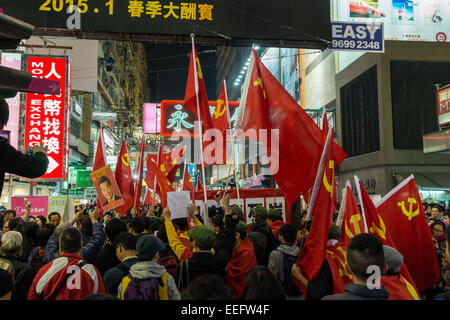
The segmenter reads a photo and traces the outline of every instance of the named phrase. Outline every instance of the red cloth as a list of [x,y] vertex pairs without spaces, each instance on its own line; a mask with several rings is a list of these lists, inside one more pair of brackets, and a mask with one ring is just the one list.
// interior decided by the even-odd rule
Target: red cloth
[[345,293],[345,285],[343,279],[340,275],[339,270],[339,265],[337,261],[336,261],[334,257],[327,253],[326,252],[325,257],[327,261],[331,271],[333,283],[333,293],[336,294],[340,294]]
[[282,220],[278,220],[273,222],[270,224],[270,227],[276,239],[278,239],[278,232],[282,225],[283,226],[285,224]]
[[[314,183],[326,136],[313,120],[283,87],[258,58],[256,51],[253,51],[255,62],[249,66],[250,80],[242,95],[243,99],[242,103],[244,107],[242,119],[238,119],[237,128],[246,131],[250,129],[258,130],[267,129],[267,138],[258,135],[256,139],[267,144],[267,156],[272,158],[271,166],[279,170],[272,175],[285,194],[289,207],[299,198],[300,194],[305,194]],[[335,162],[335,168],[348,156],[337,144],[333,143],[336,155]],[[272,145],[271,140],[272,129],[279,130],[279,145]],[[290,223],[291,216],[287,216],[287,222]],[[245,136],[241,133],[236,132],[237,136]]]
[[195,187],[194,186],[188,170],[187,165],[184,170],[183,183],[182,190],[187,191],[189,191],[191,194],[191,200],[195,200],[195,194],[194,196],[195,191]]
[[227,266],[227,273],[226,282],[228,287],[232,289],[237,299],[239,299],[242,295],[246,280],[247,276],[251,269],[257,266],[257,262],[253,242],[247,238],[245,238],[234,251],[232,257]]
[[427,219],[417,187],[413,176],[411,176],[388,194],[380,202],[377,211],[383,219],[397,249],[404,257],[404,262],[413,279],[416,286],[421,291],[431,287],[439,281],[440,275],[439,263],[436,255],[431,232],[428,226]]
[[124,140],[117,160],[117,162],[115,174],[115,178],[125,204],[115,209],[123,216],[130,210],[134,203],[134,194],[135,192],[133,182],[133,177],[130,158],[127,149],[125,141]]
[[147,154],[147,174],[145,179],[146,185],[147,183],[148,188],[153,189],[151,190],[155,189],[155,174],[154,172],[149,170],[150,165],[149,164],[150,161],[157,163],[157,155]]
[[405,278],[404,277],[395,275],[396,276],[385,276],[381,277],[381,285],[385,287],[385,288],[389,293],[389,300],[419,300],[420,296],[415,291],[414,293],[414,288],[410,284],[409,289]]
[[151,170],[154,170],[158,184],[160,193],[161,204],[164,209],[167,205],[167,192],[174,191],[175,191],[168,179],[166,175],[162,173],[160,169],[158,167],[157,168],[155,163],[151,161],[150,166]]
[[[301,251],[297,262],[303,275],[310,281],[314,281],[317,277],[324,262],[328,239],[328,235],[332,224],[333,194],[333,188],[335,176],[334,171],[334,144],[332,140],[334,129],[332,129],[326,142],[322,157],[313,191],[313,199],[309,207],[312,217],[312,224],[307,238]],[[305,297],[307,293],[305,289],[296,278],[295,281]],[[315,192],[318,195],[314,198]]]
[[[210,110],[209,107],[209,103],[203,77],[203,74],[197,52],[193,43],[192,49],[189,68],[188,77],[185,94],[184,106],[195,115],[197,115],[197,121],[199,116],[202,123],[203,129],[203,133],[207,130],[213,127]],[[199,107],[200,115],[198,115],[197,108],[197,95],[198,95]],[[198,93],[196,91],[196,80],[198,83]],[[195,75],[194,64],[196,67],[196,73]]]
[[230,118],[228,106],[228,100],[226,94],[225,86],[223,86],[221,92],[217,101],[217,105],[212,116],[212,121],[214,128],[218,130],[222,136],[222,142],[220,145],[220,139],[216,142],[217,144],[213,150],[212,148],[211,152],[205,148],[209,145],[214,143],[214,141],[208,142],[207,140],[204,144],[204,149],[205,163],[212,165],[222,165],[226,164],[227,150],[227,133],[226,131],[230,124]]
[[[56,289],[58,288],[61,282],[65,280],[67,274],[73,271],[68,267],[75,266],[84,260],[79,256],[74,254],[63,254],[60,257],[45,265],[39,270],[31,285],[28,295],[28,300],[48,300]],[[68,284],[63,286],[56,295],[55,300],[81,300],[90,295],[98,293],[107,294],[101,275],[95,266],[91,264],[87,264],[76,272],[73,279],[69,279]]]
[[[378,213],[370,197],[360,181],[358,180],[361,196],[360,203],[366,222],[369,233],[377,237],[383,244],[397,249],[397,248],[390,235],[390,233],[385,224],[383,219]],[[415,288],[417,292],[417,290],[410,274],[405,264],[403,264],[399,273],[406,278]]]
[[345,292],[345,285],[352,282],[350,269],[346,263],[346,245],[337,243],[335,246],[327,246],[325,257],[326,258],[331,270],[333,281],[333,293],[336,294]]
[[347,244],[351,238],[361,233],[365,232],[365,227],[363,219],[360,211],[357,205],[353,194],[351,189],[347,184],[346,189],[345,210],[344,215],[340,229],[341,229],[341,235],[338,242]]
[[[93,167],[93,172],[98,170],[106,166],[105,155],[105,151],[103,135],[103,128],[100,128],[99,140],[98,141]],[[97,209],[98,207],[100,217],[102,217],[103,212],[102,208],[102,204],[97,196]]]
[[137,215],[140,215],[140,201],[142,190],[143,171],[144,163],[144,134],[142,137],[140,148],[139,162],[138,163],[137,174],[138,176],[136,181],[135,192],[134,205],[137,212]]

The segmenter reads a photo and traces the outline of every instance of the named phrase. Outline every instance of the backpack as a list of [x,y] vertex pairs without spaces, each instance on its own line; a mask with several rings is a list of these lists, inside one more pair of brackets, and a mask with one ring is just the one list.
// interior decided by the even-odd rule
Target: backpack
[[137,279],[128,274],[127,276],[130,280],[126,289],[123,295],[123,300],[160,300],[159,291],[159,287],[164,285],[161,278]]
[[283,281],[281,281],[282,286],[287,296],[299,296],[302,294],[300,290],[294,282],[294,279],[291,272],[293,264],[295,264],[298,257],[290,255],[283,253],[283,269],[284,277]]
[[[45,259],[43,255],[44,250],[41,248],[36,248],[36,250],[34,250],[30,256],[30,261],[29,263],[35,275],[36,274],[37,274],[40,269],[46,264]],[[41,254],[40,254],[42,251],[42,257]]]
[[179,261],[177,257],[172,255],[168,255],[168,256],[160,258],[158,262],[160,265],[165,266],[166,269],[169,274],[173,276],[174,273],[176,268],[179,263]]

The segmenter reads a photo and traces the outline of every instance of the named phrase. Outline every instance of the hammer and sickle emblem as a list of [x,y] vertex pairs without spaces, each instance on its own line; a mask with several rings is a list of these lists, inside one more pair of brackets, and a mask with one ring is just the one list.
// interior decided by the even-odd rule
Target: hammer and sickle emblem
[[[333,190],[334,180],[332,177],[332,180],[331,185],[328,181],[328,179],[326,175],[326,170],[324,170],[323,181],[323,183],[326,189],[330,194],[330,198],[332,198],[333,194]],[[331,160],[329,162],[329,168],[332,169],[333,175],[331,176],[334,177],[334,162],[335,161]]]
[[127,166],[131,165],[130,164],[130,159],[128,153],[127,153],[123,155],[121,159],[123,164]]
[[384,222],[380,216],[378,215],[377,215],[379,219],[380,224],[380,228],[374,223],[372,221],[372,225],[369,229],[369,230],[371,233],[375,233],[379,235],[379,237],[385,240],[386,240],[386,228]]
[[[361,230],[359,224],[360,219],[361,221],[361,217],[359,214],[355,214],[354,216],[353,214],[349,220],[352,225],[355,232],[355,235],[357,235],[361,233]],[[345,221],[345,227],[346,235],[350,238],[352,238],[354,236],[350,230],[349,229],[347,223],[347,221]]]
[[400,206],[403,213],[405,215],[408,217],[408,220],[413,220],[411,219],[419,214],[419,206],[417,206],[417,208],[414,212],[413,209],[415,204],[417,204],[417,200],[414,198],[408,198],[409,206],[409,211],[407,211],[405,205],[405,201],[400,202],[399,201],[398,206]]
[[257,81],[254,82],[254,86],[260,86],[262,88],[264,96],[264,99],[266,99],[266,94],[263,84],[262,79],[258,77]]
[[[214,114],[215,119],[217,119],[222,116],[225,112],[226,111],[226,107],[223,100],[219,99],[217,102],[217,108],[216,106],[213,116]],[[223,105],[223,109],[222,107]]]
[[200,64],[198,56],[196,59],[197,67],[198,78],[200,79],[204,79],[203,78],[202,70]]
[[163,164],[159,167],[161,167],[161,171],[164,172],[166,171],[165,164]]

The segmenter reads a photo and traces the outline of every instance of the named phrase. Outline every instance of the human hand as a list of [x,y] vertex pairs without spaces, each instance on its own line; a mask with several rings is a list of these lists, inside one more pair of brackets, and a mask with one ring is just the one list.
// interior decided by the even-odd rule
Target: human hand
[[292,267],[291,272],[294,278],[299,279],[303,277],[302,273],[301,272],[300,268],[297,263],[294,263]]
[[231,212],[230,205],[229,206],[230,201],[230,197],[228,193],[229,192],[225,192],[223,195],[222,200],[222,202],[224,210],[225,211]]
[[198,214],[198,210],[196,206],[194,205],[196,204],[191,203],[188,207],[188,213],[190,217],[191,215],[191,218],[195,218],[196,214]]
[[41,145],[35,145],[34,147],[33,145],[32,152],[33,150],[33,155],[39,152],[41,152],[45,154],[47,154],[48,149],[47,146]]
[[169,209],[168,208],[167,206],[165,209],[164,207],[164,209],[161,216],[163,216],[161,217],[165,219],[163,220],[170,220],[171,214]]
[[216,202],[217,206],[220,206],[221,196],[220,192],[217,192],[214,197],[214,198]]
[[31,208],[32,206],[32,204],[27,200],[29,199],[25,199],[25,207],[28,212]]
[[99,212],[97,207],[96,206],[94,210],[89,212],[89,216],[92,222],[93,223],[94,223],[98,222],[99,216]]

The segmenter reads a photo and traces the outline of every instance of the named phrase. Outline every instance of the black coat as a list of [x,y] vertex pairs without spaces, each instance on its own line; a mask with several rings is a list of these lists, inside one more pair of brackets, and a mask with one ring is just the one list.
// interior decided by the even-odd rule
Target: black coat
[[264,222],[252,224],[251,226],[252,232],[249,233],[249,238],[254,244],[255,249],[255,253],[258,265],[263,266],[267,266],[270,253],[277,248],[278,242],[272,232],[269,226]]
[[12,294],[11,300],[20,300],[22,301],[27,300],[28,292],[30,288],[34,278],[34,273],[29,265],[25,262],[17,258],[12,257],[8,256],[2,256],[3,259],[8,260],[12,264],[14,272],[14,286],[15,288]]
[[116,255],[116,251],[114,245],[110,244],[105,244],[100,250],[95,259],[93,264],[95,265],[102,276],[110,269],[117,266],[120,262]]
[[47,156],[43,153],[39,152],[32,155],[23,154],[10,145],[6,139],[0,136],[0,194],[3,188],[5,172],[28,178],[37,178],[45,174],[47,170],[49,162]]

